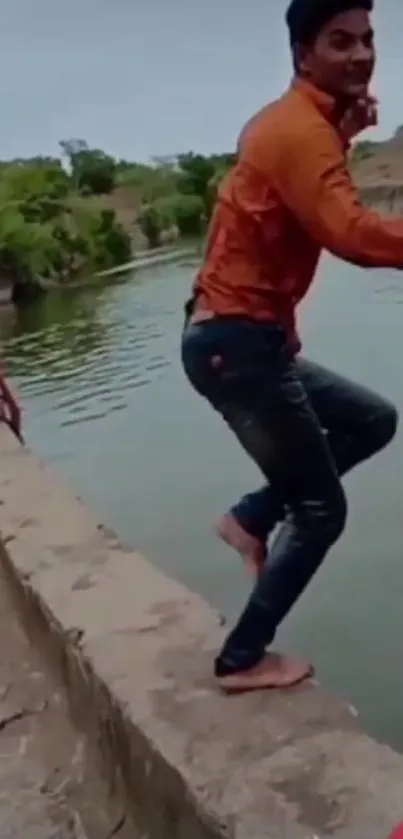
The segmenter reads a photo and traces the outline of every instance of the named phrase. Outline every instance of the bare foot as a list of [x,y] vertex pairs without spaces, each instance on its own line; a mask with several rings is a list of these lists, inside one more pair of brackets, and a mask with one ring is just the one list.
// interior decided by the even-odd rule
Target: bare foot
[[226,694],[260,690],[287,688],[294,686],[311,677],[315,673],[311,664],[279,654],[273,653],[267,653],[263,659],[254,667],[248,670],[217,678],[218,685]]
[[267,546],[243,529],[234,516],[228,513],[220,519],[216,529],[217,534],[224,542],[239,553],[248,567],[255,575],[260,573],[263,567],[267,557]]

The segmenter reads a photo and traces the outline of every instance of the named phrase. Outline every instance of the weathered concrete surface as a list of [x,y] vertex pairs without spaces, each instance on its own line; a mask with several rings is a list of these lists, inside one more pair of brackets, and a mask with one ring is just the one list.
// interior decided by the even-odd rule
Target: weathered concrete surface
[[[68,804],[63,789],[70,780],[71,771],[70,760],[61,767],[58,756],[53,753],[49,762],[43,757],[47,747],[43,743],[43,733],[49,726],[53,727],[54,713],[58,698],[56,692],[50,690],[17,622],[15,612],[3,584],[3,575],[0,568],[0,634],[2,641],[0,648],[0,835],[2,839],[87,839],[77,814]],[[76,736],[72,741],[72,753],[75,749]]]
[[5,547],[4,560],[53,645],[53,651],[63,672],[75,719],[96,742],[111,784],[134,814],[136,823],[149,839],[209,839],[215,837],[251,839],[384,839],[402,817],[403,758],[360,732],[353,714],[312,685],[289,693],[230,698],[219,696],[211,681],[211,660],[221,636],[218,616],[197,596],[150,566],[146,561],[120,544],[67,489],[63,488],[37,460],[17,445],[4,427],[0,427],[0,526]]
[[116,825],[123,827],[117,839],[134,839],[133,831],[125,832],[126,825],[120,801],[111,802],[106,788],[100,780],[87,749],[84,736],[75,731],[68,718],[62,686],[51,676],[36,645],[31,645],[21,624],[18,600],[10,589],[3,569],[0,564],[0,706],[0,839],[106,839]]

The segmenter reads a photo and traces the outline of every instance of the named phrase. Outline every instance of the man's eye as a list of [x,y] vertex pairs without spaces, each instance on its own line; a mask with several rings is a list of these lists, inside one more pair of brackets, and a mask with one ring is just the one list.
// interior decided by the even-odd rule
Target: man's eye
[[340,35],[334,37],[331,41],[331,47],[339,51],[346,51],[351,48],[352,44],[352,39],[341,35]]
[[340,51],[348,51],[352,49],[360,43],[365,49],[372,49],[373,45],[373,33],[368,33],[359,39],[354,38],[347,34],[339,32],[334,34],[330,41],[330,46],[334,49]]

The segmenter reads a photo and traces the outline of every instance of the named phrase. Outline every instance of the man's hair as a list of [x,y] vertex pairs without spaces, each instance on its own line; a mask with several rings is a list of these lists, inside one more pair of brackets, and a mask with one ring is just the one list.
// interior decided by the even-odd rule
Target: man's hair
[[306,45],[312,43],[319,34],[321,29],[334,17],[341,13],[356,9],[362,9],[372,13],[374,3],[373,0],[291,0],[286,15],[286,22],[289,30],[290,42],[293,48],[300,44]]

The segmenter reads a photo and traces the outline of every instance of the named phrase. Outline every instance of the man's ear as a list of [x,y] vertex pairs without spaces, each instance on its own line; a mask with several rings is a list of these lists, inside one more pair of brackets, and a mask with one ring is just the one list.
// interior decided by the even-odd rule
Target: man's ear
[[293,68],[296,75],[300,72],[300,54],[301,48],[299,44],[295,44],[292,48],[292,58]]
[[295,45],[293,51],[294,67],[296,72],[302,74],[308,79],[310,75],[310,60],[311,51],[309,45],[300,43]]

